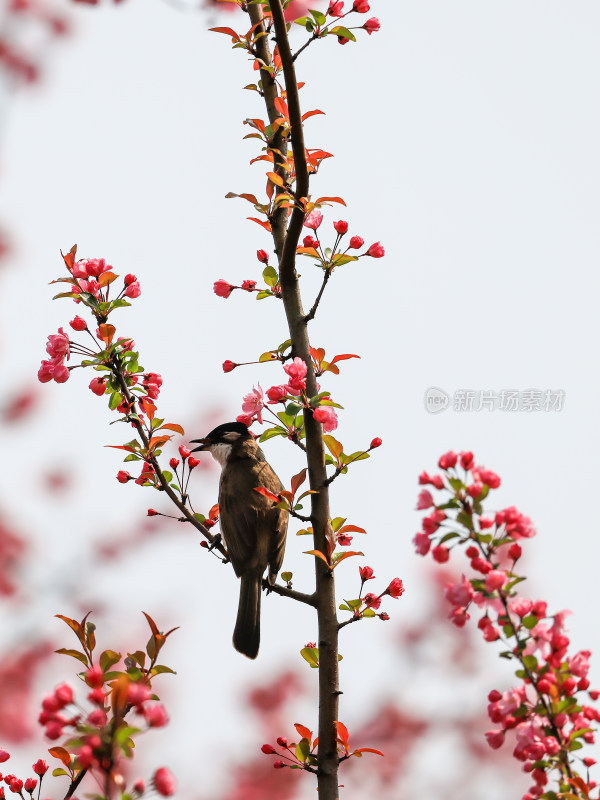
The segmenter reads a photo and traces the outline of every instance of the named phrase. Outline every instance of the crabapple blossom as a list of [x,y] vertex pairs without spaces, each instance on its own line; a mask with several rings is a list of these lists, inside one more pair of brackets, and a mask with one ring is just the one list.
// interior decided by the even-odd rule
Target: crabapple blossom
[[343,235],[347,233],[348,227],[348,222],[343,220],[333,222],[334,228],[339,235]]
[[253,387],[252,391],[243,397],[242,411],[251,418],[256,416],[260,425],[263,421],[262,414],[262,410],[264,406],[264,398],[263,391],[259,383],[257,388]]
[[296,390],[304,390],[306,386],[307,365],[301,358],[295,357],[292,361],[284,366],[284,370],[288,375],[290,379],[289,383],[290,387]]
[[320,406],[313,413],[313,418],[322,424],[324,432],[329,432],[335,430],[338,424],[336,413],[330,407]]
[[310,229],[316,230],[321,224],[323,220],[323,214],[317,209],[315,209],[306,216],[304,223],[304,226]]
[[360,249],[364,244],[364,240],[362,237],[358,236],[354,236],[350,238],[349,247],[352,249]]
[[380,242],[376,242],[369,247],[366,254],[367,255],[374,258],[380,258],[385,255],[385,251],[383,247]]
[[235,287],[222,279],[218,279],[214,284],[213,288],[216,295],[225,299],[229,297],[232,291]]
[[153,779],[153,785],[158,794],[165,797],[173,795],[176,790],[176,783],[173,774],[165,767],[161,767],[154,772]]

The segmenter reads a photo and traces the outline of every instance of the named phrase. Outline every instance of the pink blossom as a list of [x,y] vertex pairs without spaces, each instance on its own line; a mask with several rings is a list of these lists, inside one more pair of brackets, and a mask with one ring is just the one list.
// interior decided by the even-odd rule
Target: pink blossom
[[416,507],[417,510],[423,510],[428,508],[433,505],[433,498],[431,494],[428,490],[422,490],[419,494]]
[[146,721],[150,727],[162,727],[168,724],[169,718],[165,707],[160,703],[153,703],[145,706],[143,711]]
[[246,414],[252,416],[256,416],[259,424],[263,424],[262,411],[264,404],[264,398],[263,391],[259,383],[257,388],[253,387],[251,392],[244,396],[242,406],[242,411]]
[[478,480],[487,485],[492,489],[498,488],[501,484],[501,480],[499,476],[494,472],[483,467],[476,467],[474,471],[477,475]]
[[49,767],[46,761],[40,758],[32,767],[33,771],[38,775],[42,776],[48,771]]
[[106,264],[105,259],[88,259],[83,262],[78,262],[78,264],[87,274],[87,276],[97,278],[106,271],[110,271],[112,267]]
[[292,0],[286,8],[284,14],[285,22],[292,22],[308,13],[310,3],[306,0]]
[[70,354],[69,341],[68,335],[65,334],[62,327],[58,329],[58,334],[49,335],[46,347],[47,352],[53,360],[60,359],[69,359]]
[[76,293],[87,292],[91,293],[95,298],[99,298],[100,292],[100,285],[94,278],[89,281],[80,279],[78,281],[78,286],[73,287],[72,291]]
[[266,393],[269,399],[270,404],[282,402],[283,398],[287,396],[288,392],[288,387],[283,385],[273,386],[268,389]]
[[129,284],[124,292],[124,296],[134,299],[140,296],[141,292],[140,285],[138,281]]
[[445,589],[445,596],[448,601],[455,606],[466,607],[471,601],[474,595],[474,591],[470,582],[463,574],[462,582],[454,584],[448,583]]
[[438,465],[441,469],[446,470],[455,467],[457,462],[458,458],[457,454],[452,451],[447,452],[447,453],[440,457]]
[[332,408],[324,406],[319,406],[313,413],[313,417],[316,421],[321,423],[323,427],[323,431],[327,433],[336,429],[338,424],[337,416],[335,412]]
[[497,749],[501,747],[504,742],[505,736],[505,732],[502,730],[494,730],[485,733],[486,738],[489,745],[492,749]]
[[84,319],[79,316],[75,316],[75,318],[69,323],[72,328],[77,331],[82,331],[87,328],[87,324]]
[[304,223],[304,226],[309,228],[315,230],[320,226],[323,220],[323,215],[321,211],[317,209],[315,209],[306,216]]
[[73,690],[67,683],[62,683],[55,688],[54,694],[61,708],[73,702]]
[[463,608],[458,607],[454,607],[448,616],[451,621],[455,626],[460,628],[464,627],[470,616]]
[[214,283],[213,289],[215,294],[220,297],[228,298],[235,287],[227,282],[223,279],[220,279]]
[[469,451],[464,451],[460,453],[460,463],[463,468],[467,471],[471,469],[473,465],[474,459],[473,453]]
[[569,667],[572,674],[578,677],[586,678],[589,668],[589,660],[591,652],[587,650],[576,653],[572,658],[568,659]]
[[380,30],[381,25],[379,19],[375,17],[372,17],[366,21],[366,22],[362,27],[366,30],[369,35]]
[[528,615],[531,611],[534,603],[530,600],[525,598],[517,597],[509,602],[509,610],[513,613],[522,618]]
[[373,569],[368,566],[363,567],[359,567],[359,572],[362,582],[365,582],[367,580],[374,579]]
[[425,556],[429,551],[431,547],[431,540],[429,534],[420,532],[415,534],[413,541],[417,554]]
[[366,13],[371,9],[367,0],[354,0],[353,5],[353,10],[359,13]]
[[490,517],[482,516],[479,519],[480,530],[481,529],[483,530],[492,527],[495,523],[494,519]]
[[93,378],[89,385],[90,390],[96,395],[101,396],[105,393],[106,384],[106,380],[103,378]]
[[486,592],[491,593],[504,587],[508,581],[506,573],[501,570],[491,570],[487,575],[485,581],[485,586]]
[[396,577],[390,583],[386,589],[383,594],[386,594],[395,599],[399,598],[405,591],[402,580]]
[[372,608],[376,610],[380,607],[381,601],[380,597],[372,593],[368,593],[363,597],[363,601],[368,608]]
[[58,383],[64,383],[69,379],[70,375],[69,369],[60,361],[53,361],[43,360],[40,368],[38,372],[38,380],[43,383],[53,380]]
[[344,547],[350,545],[353,537],[345,533],[339,533],[336,535],[336,539],[339,545]]
[[247,414],[241,414],[236,417],[236,421],[244,424],[249,428],[255,420],[255,416],[252,412]]
[[383,247],[380,242],[376,242],[369,247],[367,251],[366,255],[375,258],[380,258],[385,255],[385,251]]
[[284,365],[284,370],[290,378],[290,386],[295,389],[304,390],[306,385],[305,379],[307,372],[307,365],[301,358],[296,357],[288,364]]
[[157,769],[153,776],[153,785],[158,794],[162,796],[172,796],[176,790],[176,782],[172,773],[167,768],[163,767],[158,769]]
[[340,0],[336,2],[336,0],[330,0],[330,3],[327,12],[328,15],[337,17],[341,17],[344,13],[343,9],[344,3]]
[[446,563],[449,559],[450,553],[448,548],[444,545],[438,545],[432,549],[432,555],[435,561],[439,563]]

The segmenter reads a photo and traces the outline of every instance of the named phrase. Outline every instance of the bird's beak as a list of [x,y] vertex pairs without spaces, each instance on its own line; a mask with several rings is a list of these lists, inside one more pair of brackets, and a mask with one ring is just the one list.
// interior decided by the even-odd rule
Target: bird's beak
[[192,452],[202,451],[207,449],[212,443],[210,439],[206,438],[202,438],[197,440],[190,440],[191,443],[200,443],[200,445],[192,450]]

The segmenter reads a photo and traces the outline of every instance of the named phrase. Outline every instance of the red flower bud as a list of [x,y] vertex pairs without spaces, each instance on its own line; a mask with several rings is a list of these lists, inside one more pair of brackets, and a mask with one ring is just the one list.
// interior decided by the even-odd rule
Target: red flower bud
[[162,796],[170,796],[174,794],[176,789],[176,785],[175,778],[167,768],[163,767],[155,771],[153,778],[153,785],[158,794]]
[[371,9],[367,0],[354,0],[352,10],[361,13],[366,13]]
[[133,479],[133,475],[132,477],[127,471],[122,470],[118,472],[117,477],[116,475],[117,479],[120,483],[127,483],[128,481]]
[[183,460],[187,459],[190,455],[192,450],[182,445],[178,448],[181,457]]
[[515,561],[521,557],[522,553],[522,549],[519,544],[515,542],[510,546],[509,551],[509,556]]
[[280,769],[285,767],[286,766],[284,762],[282,761],[276,761],[273,763],[273,767],[276,769]]
[[173,457],[173,458],[170,459],[169,464],[172,469],[176,469],[180,463],[179,459]]
[[343,235],[347,233],[348,227],[348,222],[343,220],[333,222],[334,228],[338,234]]
[[79,316],[77,316],[69,323],[72,328],[77,331],[82,331],[87,328],[87,324],[83,318]]
[[256,254],[259,261],[265,264],[268,264],[269,257],[268,253],[264,250],[263,249],[259,249]]
[[288,746],[288,742],[287,738],[283,737],[278,737],[276,741],[279,746],[284,748]]
[[370,445],[370,449],[374,449],[382,445],[382,439],[378,437],[376,437],[371,441]]
[[155,510],[151,508],[147,510],[147,516],[152,516],[159,515],[160,512],[158,512]]
[[92,392],[98,396],[104,395],[106,386],[106,379],[102,378],[95,378],[90,382],[89,387]]
[[188,466],[190,470],[196,467],[200,463],[200,459],[190,456],[188,459]]
[[38,775],[41,776],[45,774],[49,768],[47,762],[40,758],[32,767],[33,771]]
[[230,360],[227,360],[222,363],[222,368],[225,373],[231,372],[232,370],[238,366],[239,365],[235,363]]
[[135,275],[131,274],[127,274],[124,279],[124,282],[126,286],[130,286],[129,285],[134,283],[137,281],[137,277]]
[[263,744],[261,748],[261,751],[265,754],[271,755],[276,753],[276,750],[269,744]]
[[386,621],[390,619],[389,614],[386,613],[388,612],[381,612],[383,613],[379,614],[379,618],[384,621]]
[[372,244],[367,251],[366,255],[376,258],[380,258],[385,255],[385,251],[383,247],[379,242],[375,242],[377,243]]
[[363,238],[359,236],[353,236],[350,240],[349,247],[353,249],[359,249],[363,246],[364,242]]

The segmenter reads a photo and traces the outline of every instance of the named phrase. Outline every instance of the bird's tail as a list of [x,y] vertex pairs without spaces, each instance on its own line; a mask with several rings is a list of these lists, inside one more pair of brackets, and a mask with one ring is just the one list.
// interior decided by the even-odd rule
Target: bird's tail
[[256,658],[259,649],[260,639],[261,576],[243,574],[241,579],[239,603],[236,623],[233,635],[233,643],[236,650],[252,659]]

